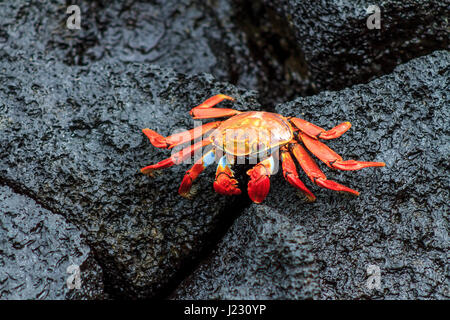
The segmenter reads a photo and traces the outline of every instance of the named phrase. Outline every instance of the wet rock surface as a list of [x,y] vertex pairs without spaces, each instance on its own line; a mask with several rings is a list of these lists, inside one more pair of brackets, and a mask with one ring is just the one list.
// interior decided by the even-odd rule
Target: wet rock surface
[[[177,290],[177,297],[189,298],[244,297],[248,294],[232,290],[241,282],[247,281],[257,297],[266,298],[266,292],[276,292],[279,287],[290,286],[292,279],[300,280],[300,290],[310,289],[306,277],[310,276],[310,283],[320,286],[319,299],[449,299],[447,262],[450,243],[448,235],[449,189],[448,167],[449,137],[448,83],[450,59],[449,52],[441,51],[409,62],[396,68],[393,74],[375,80],[365,85],[359,85],[337,92],[324,92],[313,97],[301,98],[277,106],[277,111],[286,116],[299,116],[318,125],[329,128],[342,121],[351,121],[353,126],[343,137],[326,143],[346,159],[386,162],[386,168],[369,168],[353,172],[341,172],[325,169],[326,165],[320,164],[329,179],[337,181],[360,191],[361,195],[353,199],[313,185],[299,168],[300,176],[317,197],[317,201],[309,205],[298,198],[294,189],[279,174],[271,178],[271,190],[261,210],[254,203],[235,223],[212,259],[205,262],[194,275]],[[256,288],[250,284],[255,279],[263,278],[271,267],[259,261],[271,247],[281,248],[292,245],[297,226],[302,226],[302,231],[312,248],[309,252],[313,257],[317,278],[313,277],[314,273],[293,277],[288,276],[294,269],[302,270],[302,265],[281,264],[289,268],[282,273],[287,277],[265,282],[264,288]],[[366,285],[373,271],[368,270],[380,270],[380,288]],[[277,211],[281,217],[269,222],[261,219],[259,210],[270,212]],[[278,225],[280,236],[273,238],[264,229],[272,222]],[[295,285],[285,292],[284,298],[297,299],[299,295]],[[301,241],[287,255],[301,255],[306,251]],[[247,252],[252,252],[256,259],[247,267]],[[266,244],[248,241],[249,234]],[[230,255],[237,262],[227,263]],[[243,226],[252,225],[250,233]],[[239,279],[245,273],[245,280]]]
[[114,61],[155,63],[164,66],[170,66],[180,72],[187,73],[214,72],[217,62],[216,58],[210,49],[208,39],[213,36],[218,37],[221,31],[216,21],[205,13],[202,4],[191,0],[181,1],[79,1],[77,4],[80,9],[80,29],[70,29],[65,26],[70,15],[65,12],[71,3],[62,0],[49,2],[20,0],[3,3],[0,14],[2,31],[2,49],[14,56],[19,51],[34,58],[56,59],[68,65],[87,65],[96,61],[113,59]]
[[155,66],[91,64],[89,70],[68,67],[62,64],[54,64],[50,70],[40,63],[25,63],[21,61],[2,61],[0,69],[7,70],[0,78],[10,86],[0,88],[1,103],[0,152],[0,177],[7,184],[13,184],[24,193],[43,204],[49,210],[58,212],[83,231],[111,288],[106,289],[120,295],[139,298],[155,295],[181,270],[186,270],[189,261],[199,254],[209,241],[207,236],[217,229],[221,217],[239,202],[239,198],[230,199],[217,195],[212,189],[213,171],[207,171],[195,201],[185,200],[178,195],[177,190],[187,166],[167,170],[152,180],[139,172],[139,168],[170,156],[170,152],[165,152],[152,147],[140,130],[149,126],[163,134],[172,134],[175,130],[194,126],[187,111],[206,97],[222,91],[239,99],[236,108],[257,104],[251,94],[214,81],[211,76],[196,76],[188,77]]
[[184,74],[195,74],[206,72],[213,75],[217,79],[252,90],[256,89],[262,93],[259,99],[270,108],[276,102],[282,102],[299,94],[304,95],[311,89],[299,65],[301,59],[287,42],[295,43],[284,39],[284,49],[278,49],[280,40],[270,46],[260,47],[269,38],[283,39],[283,32],[278,32],[275,36],[269,32],[271,28],[265,23],[263,32],[258,31],[260,26],[251,21],[257,16],[248,16],[242,11],[248,9],[241,3],[236,5],[227,0],[201,1],[190,0],[124,1],[77,1],[81,13],[80,30],[66,28],[67,19],[71,15],[65,12],[72,3],[61,0],[49,2],[18,0],[0,4],[0,56],[5,53],[11,56],[23,56],[30,59],[58,60],[70,66],[87,65],[99,61],[152,63],[171,68]]
[[188,278],[183,282],[179,288],[170,298],[175,299],[310,299],[318,296],[319,289],[318,282],[318,269],[312,253],[312,247],[301,225],[296,225],[287,217],[281,214],[275,209],[265,205],[252,205],[244,214],[237,219],[211,256]]
[[[374,1],[360,0],[356,1],[325,0],[317,2],[294,0],[263,0],[262,2],[282,17],[291,28],[302,47],[303,52],[310,74],[310,80],[318,91],[325,89],[332,90],[341,89],[356,83],[364,83],[375,77],[390,73],[397,65],[439,49],[449,49],[448,18],[449,3],[445,1],[398,0]],[[370,16],[374,14],[376,10],[366,10],[373,5],[379,6],[380,29],[369,29],[367,25]],[[371,26],[375,20],[370,18]]]
[[[449,199],[448,157],[450,146],[448,141],[449,131],[448,121],[449,113],[448,81],[449,77],[450,52],[442,51],[409,62],[396,68],[393,73],[375,80],[366,85],[357,85],[339,92],[325,92],[309,99],[300,99],[278,107],[279,112],[288,115],[300,114],[304,118],[317,124],[331,126],[339,121],[350,120],[353,126],[345,136],[328,144],[345,158],[385,162],[387,167],[379,169],[370,168],[355,172],[339,173],[327,170],[328,177],[360,190],[361,194],[357,199],[348,200],[331,192],[314,188],[319,201],[309,207],[308,214],[302,214],[291,204],[295,202],[293,197],[275,197],[286,187],[277,184],[268,202],[284,208],[287,216],[296,218],[296,222],[304,226],[314,246],[317,260],[321,267],[321,298],[327,298],[444,299],[449,299],[447,260],[449,247],[448,226]],[[365,284],[368,279],[367,270],[369,265],[377,265],[381,270],[381,286],[379,290],[369,290]]]
[[83,274],[81,281],[83,290],[77,293],[79,299],[106,299],[102,286],[101,271],[95,264],[87,264],[90,259],[90,249],[81,236],[81,232],[73,225],[66,222],[64,218],[43,208],[31,198],[16,193],[9,187],[2,185],[0,191],[0,299],[65,299],[76,291],[67,287],[66,281],[74,273],[67,273],[67,268],[72,265],[78,267],[82,266]]
[[[448,234],[449,191],[448,156],[450,149],[448,138],[449,98],[448,87],[450,56],[448,51],[441,51],[411,61],[396,68],[393,73],[375,80],[366,85],[359,85],[337,92],[328,92],[306,99],[300,99],[277,107],[278,112],[288,115],[298,114],[314,123],[329,127],[338,122],[348,120],[352,123],[352,128],[342,137],[328,144],[344,158],[386,162],[386,168],[368,168],[360,171],[339,173],[334,171],[326,170],[327,177],[361,191],[359,198],[348,200],[332,192],[317,188],[312,189],[318,197],[318,202],[308,207],[308,214],[301,213],[291,204],[295,202],[293,197],[277,197],[277,193],[285,189],[285,185],[276,185],[268,203],[276,201],[278,207],[286,208],[284,212],[305,227],[315,250],[321,276],[321,298],[449,299],[447,259],[450,245]],[[381,290],[369,290],[366,285],[368,278],[367,269],[369,265],[377,265],[381,270]]]
[[[382,30],[367,30],[367,2],[326,1],[313,5],[298,1],[80,1],[82,30],[66,29],[68,1],[18,1],[0,2],[0,266],[0,299],[23,299],[208,298],[289,299],[320,298],[395,298],[448,299],[448,166],[448,100],[449,52],[431,52],[449,46],[445,30],[445,1],[382,1]],[[298,116],[326,128],[348,119],[354,126],[345,136],[327,143],[345,158],[387,162],[387,168],[341,173],[324,169],[329,178],[359,190],[362,196],[354,199],[311,186],[318,199],[313,205],[302,202],[280,174],[272,178],[271,193],[262,206],[251,204],[246,195],[230,198],[215,194],[212,187],[214,168],[208,168],[199,179],[197,196],[192,202],[178,196],[177,189],[188,166],[173,167],[152,178],[141,175],[138,168],[167,158],[170,152],[152,147],[140,130],[146,126],[165,135],[194,126],[188,110],[219,91],[237,98],[236,109],[277,111],[286,116]],[[67,290],[67,263],[80,264],[82,283],[81,290]],[[381,270],[381,289],[367,289],[367,266],[375,265]],[[235,168],[244,194],[247,178],[244,168]],[[299,99],[325,89],[347,89]],[[349,86],[388,74],[365,85]]]

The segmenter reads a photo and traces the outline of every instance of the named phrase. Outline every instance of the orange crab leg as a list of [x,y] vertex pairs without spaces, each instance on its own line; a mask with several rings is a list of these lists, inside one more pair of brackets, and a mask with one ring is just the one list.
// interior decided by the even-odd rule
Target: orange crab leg
[[174,134],[168,137],[164,137],[156,132],[152,130],[147,128],[142,130],[144,134],[148,137],[152,145],[159,148],[166,148],[171,149],[176,146],[196,139],[216,128],[220,125],[221,121],[207,123],[201,126],[196,127],[190,130]]
[[322,128],[315,125],[300,118],[290,118],[290,121],[299,129],[304,133],[316,139],[319,138],[326,140],[334,139],[339,137],[347,131],[351,126],[350,122],[344,122],[327,131]]
[[222,94],[218,94],[206,100],[202,103],[193,109],[205,109],[213,107],[225,99],[228,100],[234,101],[235,99],[229,96],[227,96]]
[[316,198],[311,192],[304,184],[299,178],[296,168],[295,164],[286,146],[285,146],[280,149],[283,173],[284,178],[293,186],[301,191],[307,198],[310,203],[316,200]]
[[220,158],[217,168],[214,184],[213,185],[216,192],[220,194],[227,195],[237,195],[241,194],[241,190],[237,186],[238,183],[236,179],[234,179],[234,174],[231,168],[232,163],[229,162],[226,155]]
[[291,150],[297,160],[304,171],[311,180],[313,182],[317,185],[321,187],[337,191],[341,191],[351,193],[349,194],[359,195],[358,191],[351,189],[332,180],[328,180],[325,175],[318,166],[308,153],[300,144],[296,143],[290,144]]
[[213,149],[208,152],[191,167],[186,173],[183,179],[178,191],[180,195],[186,198],[190,198],[192,194],[190,193],[193,182],[207,166],[214,162],[215,158],[215,150]]
[[212,143],[209,139],[204,139],[171,155],[172,156],[155,164],[142,168],[141,171],[143,174],[147,174],[151,175],[154,170],[162,169],[167,168],[171,166],[177,164],[181,164],[185,160],[190,157],[198,150],[203,147]]
[[233,98],[222,94],[218,94],[208,99],[196,107],[195,107],[190,111],[190,115],[195,119],[219,118],[220,117],[229,117],[237,114],[242,112],[232,109],[226,108],[212,109],[215,105],[226,99],[227,100],[235,101]]
[[341,170],[357,170],[368,167],[381,167],[385,166],[385,162],[370,162],[350,160],[344,161],[340,155],[339,155],[323,143],[310,137],[307,135],[300,133],[299,135],[307,148],[309,150],[329,167]]
[[269,191],[270,187],[270,181],[269,177],[274,173],[274,169],[275,165],[273,155],[260,162],[251,169],[246,172],[250,176],[250,180],[248,183],[248,194],[251,200],[256,203],[261,203],[266,197]]

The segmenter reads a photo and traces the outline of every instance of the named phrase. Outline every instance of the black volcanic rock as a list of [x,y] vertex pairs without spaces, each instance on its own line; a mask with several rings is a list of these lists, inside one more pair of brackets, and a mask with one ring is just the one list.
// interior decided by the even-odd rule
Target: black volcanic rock
[[[216,79],[249,89],[256,89],[265,93],[261,99],[270,103],[269,107],[273,107],[273,101],[281,102],[286,100],[285,96],[297,96],[297,92],[305,93],[308,84],[302,79],[297,79],[297,70],[289,71],[290,67],[284,64],[284,56],[278,56],[267,49],[262,55],[254,45],[255,37],[260,43],[270,36],[265,34],[261,35],[262,39],[256,37],[255,28],[241,26],[244,17],[249,24],[252,20],[229,0],[208,1],[188,0],[125,1],[117,0],[108,1],[104,0],[68,2],[63,0],[51,1],[19,0],[3,2],[0,8],[0,60],[4,54],[35,60],[59,61],[71,66],[88,66],[92,63],[100,61],[131,63],[149,63],[173,69],[184,74],[196,74],[206,72],[213,75]],[[77,4],[81,12],[80,29],[69,29],[66,24],[70,15],[66,11],[71,4]],[[288,73],[292,73],[289,80],[284,76]],[[295,54],[290,60],[296,59]]]
[[[257,298],[266,299],[339,298],[448,299],[449,131],[449,59],[448,46],[447,2],[410,0],[380,1],[382,30],[366,29],[368,1],[236,1],[230,0],[80,1],[82,30],[66,29],[68,1],[1,1],[0,7],[0,299],[99,299],[171,297],[184,298]],[[197,197],[191,201],[178,197],[177,190],[187,166],[172,167],[151,179],[139,173],[141,167],[168,157],[170,152],[152,147],[140,130],[148,126],[165,135],[195,125],[187,113],[194,105],[219,92],[235,96],[237,110],[275,110],[286,116],[298,116],[327,128],[347,119],[354,127],[341,138],[326,143],[345,158],[387,162],[386,168],[371,168],[356,172],[337,172],[322,166],[328,177],[362,192],[359,198],[349,198],[312,185],[303,173],[299,175],[318,197],[316,204],[305,204],[280,174],[272,177],[271,192],[263,205],[250,204],[248,197],[224,197],[213,192],[214,165],[199,177]],[[81,267],[82,289],[66,290],[67,263],[73,263]],[[370,290],[366,284],[369,265],[381,268],[381,289]],[[243,191],[247,180],[244,166],[235,169]],[[320,92],[316,97],[298,98]]]
[[183,282],[178,290],[172,295],[171,299],[311,299],[318,295],[319,290],[317,278],[318,274],[317,266],[314,262],[311,244],[305,235],[305,231],[301,225],[296,225],[276,210],[265,205],[252,205],[245,213],[236,220],[232,227],[209,258],[189,277]]
[[[428,0],[396,0],[372,1],[364,0],[352,1],[330,0],[312,1],[290,0],[263,0],[264,5],[273,10],[289,25],[302,49],[307,64],[311,82],[315,83],[317,90],[336,90],[358,83],[364,83],[374,78],[391,72],[396,66],[409,60],[432,52],[441,49],[449,49],[448,16],[450,6],[448,1]],[[374,13],[366,10],[372,5],[377,5],[380,10],[380,18],[381,29],[368,29],[367,20]]]
[[[313,97],[297,100],[277,106],[277,111],[288,116],[296,115],[323,127],[329,128],[341,121],[350,121],[353,126],[343,137],[326,143],[345,158],[386,162],[386,168],[368,168],[354,172],[338,172],[325,169],[324,165],[319,163],[329,178],[359,190],[362,194],[353,200],[332,192],[316,187],[311,188],[318,198],[316,203],[299,208],[293,192],[286,193],[287,184],[279,179],[274,182],[272,191],[267,200],[268,205],[283,209],[283,213],[306,228],[308,237],[313,244],[320,270],[321,298],[329,298],[440,299],[449,299],[447,263],[449,246],[448,229],[449,195],[448,156],[450,152],[449,137],[449,92],[450,52],[440,51],[411,61],[396,68],[393,73],[372,81],[366,85],[359,85],[337,92],[325,92]],[[369,290],[366,286],[368,265],[377,265],[381,270],[381,290]],[[303,174],[303,181],[309,182]]]
[[[66,222],[62,216],[53,213],[43,208],[33,200],[24,195],[15,193],[12,189],[0,184],[0,300],[15,299],[65,299],[70,296],[76,294],[78,299],[104,299],[108,297],[104,293],[101,270],[93,258],[89,248],[82,238],[81,233],[74,225]],[[66,271],[71,265],[78,267],[80,271],[81,288],[70,290],[67,285],[67,279],[73,274]]]
[[136,298],[154,296],[181,272],[185,272],[189,262],[196,257],[209,241],[208,236],[218,227],[220,219],[230,219],[225,213],[239,202],[239,198],[226,198],[215,193],[212,186],[215,168],[209,168],[199,179],[199,193],[193,202],[178,196],[177,189],[188,166],[180,166],[168,169],[152,179],[139,173],[139,168],[171,156],[169,151],[154,148],[140,130],[149,127],[165,135],[172,133],[177,129],[189,129],[194,124],[188,113],[191,108],[211,96],[220,92],[237,98],[236,109],[245,109],[257,105],[252,94],[225,84],[216,83],[211,76],[186,76],[155,66],[94,63],[89,68],[69,67],[55,62],[51,66],[41,61],[33,62],[16,59],[0,61],[0,81],[8,85],[0,87],[0,180],[41,203],[49,210],[59,213],[83,232],[102,268],[111,290],[118,295]]
[[[212,257],[199,266],[197,271],[176,290],[173,296],[179,298],[252,298],[261,299],[279,297],[294,299],[305,297],[300,291],[312,292],[309,284],[318,284],[319,294],[314,298],[329,299],[449,299],[448,284],[448,252],[450,245],[448,236],[449,188],[448,166],[449,144],[449,104],[448,87],[450,56],[449,52],[441,51],[411,61],[396,68],[394,72],[364,85],[359,85],[337,92],[325,92],[313,97],[301,98],[277,106],[277,111],[286,116],[297,116],[328,129],[343,121],[350,121],[353,126],[345,135],[326,143],[346,159],[386,162],[386,167],[343,172],[328,170],[324,164],[320,164],[328,178],[359,190],[362,194],[354,199],[313,185],[299,167],[300,177],[317,197],[317,202],[310,204],[297,197],[296,192],[283,178],[280,172],[271,178],[271,191],[262,205],[252,204],[235,223]],[[367,287],[371,265],[378,267],[381,274],[381,289]],[[309,275],[293,276],[293,270],[302,270],[305,262],[311,263],[315,272]],[[284,253],[280,269],[273,270],[272,260],[278,250]],[[300,230],[304,238],[296,243],[294,230]],[[233,290],[241,285],[256,289],[248,293],[243,289]],[[285,257],[302,256],[306,251],[309,255],[298,260],[290,260]],[[279,290],[289,287],[293,290]],[[305,240],[309,247],[302,245]],[[310,262],[309,253],[314,257]]]
[[35,59],[56,59],[68,65],[88,65],[96,61],[109,60],[124,62],[132,62],[155,63],[172,68],[179,72],[188,73],[215,72],[227,74],[226,70],[220,68],[216,57],[210,48],[210,38],[219,38],[223,32],[214,16],[206,13],[202,4],[193,0],[181,1],[102,1],[77,1],[76,5],[80,8],[80,29],[69,29],[66,24],[70,15],[66,11],[71,3],[61,0],[46,2],[33,0],[29,1],[20,0],[3,3],[0,12],[0,47],[10,55],[22,55]]

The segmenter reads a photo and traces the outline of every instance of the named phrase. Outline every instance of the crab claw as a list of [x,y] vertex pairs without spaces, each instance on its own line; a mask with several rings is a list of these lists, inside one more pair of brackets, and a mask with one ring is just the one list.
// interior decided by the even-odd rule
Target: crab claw
[[216,192],[220,194],[227,195],[237,195],[241,194],[241,190],[237,187],[237,180],[234,179],[224,172],[223,173],[216,177],[216,179],[213,185]]
[[217,168],[215,180],[213,186],[216,192],[220,194],[227,195],[237,195],[241,194],[241,190],[237,187],[238,183],[236,179],[234,179],[234,174],[230,167],[230,163],[227,160],[226,156],[223,156],[220,160]]
[[250,176],[250,180],[248,183],[248,194],[251,200],[256,203],[261,203],[266,197],[269,191],[270,187],[270,176],[274,170],[274,160],[272,156],[257,164],[256,166],[246,172]]
[[250,180],[248,184],[248,194],[251,200],[256,203],[261,203],[266,197],[269,191],[270,187],[270,180],[268,176],[264,174],[259,170],[255,168],[247,172],[250,176]]

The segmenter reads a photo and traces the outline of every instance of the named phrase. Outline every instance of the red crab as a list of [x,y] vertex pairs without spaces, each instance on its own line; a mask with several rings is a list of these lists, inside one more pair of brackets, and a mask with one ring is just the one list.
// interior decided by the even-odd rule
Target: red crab
[[192,141],[203,136],[203,139],[173,154],[168,158],[156,164],[140,169],[143,174],[151,174],[154,170],[166,168],[176,164],[180,164],[204,147],[209,146],[206,152],[186,173],[179,189],[179,194],[185,197],[190,197],[193,182],[206,167],[215,161],[216,157],[220,153],[214,184],[215,192],[226,195],[236,195],[241,193],[231,167],[239,159],[243,158],[247,160],[264,159],[246,172],[250,177],[248,184],[248,194],[251,200],[256,203],[261,203],[268,194],[270,186],[269,176],[275,173],[279,158],[281,158],[283,176],[290,184],[301,191],[309,201],[314,201],[315,197],[307,188],[299,178],[292,156],[296,158],[305,173],[316,185],[333,190],[359,195],[359,192],[328,179],[309,154],[304,147],[331,168],[342,170],[357,170],[367,167],[380,167],[386,164],[382,162],[366,162],[351,160],[344,161],[339,155],[323,143],[319,139],[327,140],[337,138],[347,131],[351,126],[350,122],[345,122],[327,131],[302,119],[293,117],[285,117],[275,113],[259,111],[243,112],[226,108],[212,108],[224,99],[235,100],[225,95],[220,94],[212,97],[190,111],[190,115],[195,119],[231,117],[227,120],[207,123],[191,130],[164,137],[154,131],[147,128],[142,130],[155,147],[170,149],[181,144]]

